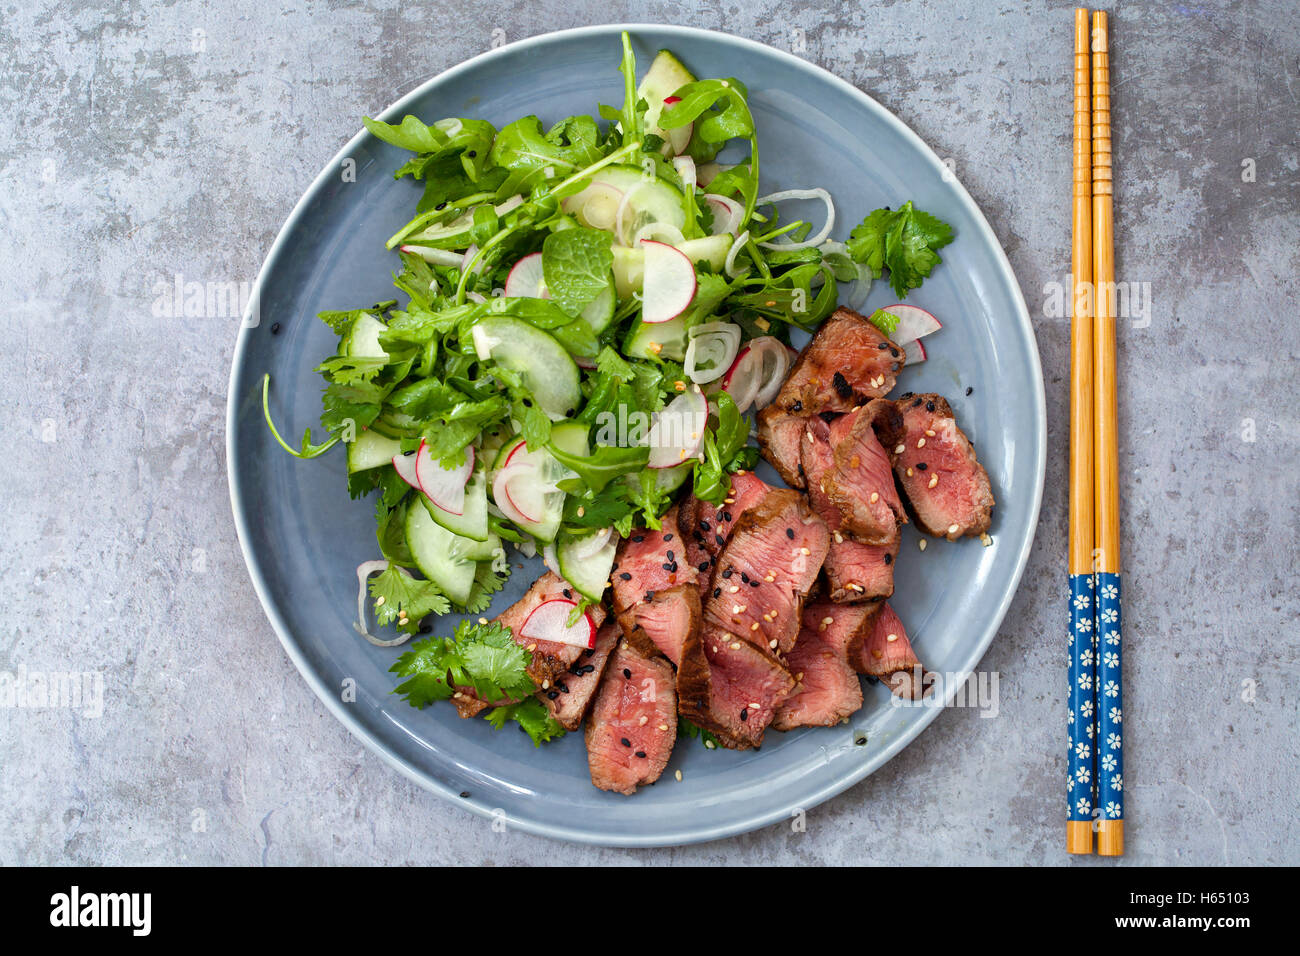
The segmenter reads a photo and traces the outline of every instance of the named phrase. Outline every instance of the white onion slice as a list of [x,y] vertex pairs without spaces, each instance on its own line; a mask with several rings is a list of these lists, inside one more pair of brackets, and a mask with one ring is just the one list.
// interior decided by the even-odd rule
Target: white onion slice
[[594,556],[605,547],[613,534],[613,527],[608,527],[587,537],[579,539],[575,542],[573,552],[575,558],[579,560],[585,560]]
[[[684,372],[692,382],[703,385],[718,380],[731,366],[739,350],[742,334],[741,328],[733,323],[725,322],[710,322],[691,328],[688,333],[689,340],[684,360]],[[701,364],[706,362],[710,367],[701,369]]]
[[724,265],[724,270],[727,276],[731,278],[738,278],[741,273],[735,271],[735,261],[739,252],[749,240],[750,236],[749,230],[747,230],[737,236],[727,254]]
[[670,223],[662,222],[650,222],[640,227],[635,234],[633,243],[634,247],[644,240],[660,241],[676,247],[686,240],[680,229]]
[[557,553],[553,542],[545,545],[542,552],[544,566],[558,577],[564,579],[559,567]]
[[401,245],[399,248],[401,252],[417,256],[432,264],[459,269],[464,261],[463,254],[448,250],[438,249],[417,245]]
[[795,189],[782,191],[758,198],[757,205],[768,204],[790,199],[819,199],[827,206],[827,219],[821,230],[804,240],[796,242],[774,241],[759,243],[760,247],[768,249],[792,251],[817,246],[828,238],[834,226],[835,220],[835,210],[832,198],[827,190],[819,187],[812,189]]
[[450,138],[454,138],[463,128],[463,120],[454,117],[437,120],[433,125]]
[[[471,244],[464,252],[459,268],[464,273],[471,262],[479,251],[479,247],[475,244]],[[477,263],[472,271],[475,274],[479,274],[481,263]]]
[[766,336],[751,341],[750,346],[753,351],[759,353],[759,388],[754,398],[755,408],[761,410],[771,403],[779,392],[791,364],[790,352],[784,344],[774,337]]
[[[371,644],[381,647],[394,647],[405,643],[411,638],[407,633],[392,639],[380,639],[370,633],[366,623],[365,601],[367,593],[367,582],[371,575],[388,569],[390,563],[386,560],[374,560],[364,562],[357,567],[357,574],[359,582],[358,601],[358,619],[353,625],[355,630]],[[399,569],[406,574],[405,569]]]
[[624,192],[607,183],[594,183],[583,192],[583,203],[578,212],[590,227],[608,231],[614,226],[618,210],[624,197]]
[[705,193],[702,198],[712,207],[713,215],[711,234],[716,235],[735,233],[743,218],[744,208],[741,204],[731,198],[711,193]]
[[486,302],[486,298],[480,293],[471,291],[467,291],[465,294],[467,299],[476,303],[481,304]]

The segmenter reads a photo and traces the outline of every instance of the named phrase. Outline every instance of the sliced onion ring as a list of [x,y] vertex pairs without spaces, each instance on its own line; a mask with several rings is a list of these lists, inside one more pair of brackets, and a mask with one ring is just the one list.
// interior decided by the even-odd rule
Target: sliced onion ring
[[832,198],[827,190],[819,187],[812,189],[795,189],[782,191],[759,198],[755,204],[762,205],[790,199],[819,199],[827,206],[827,219],[821,230],[804,240],[795,242],[774,241],[758,243],[761,248],[792,251],[817,246],[828,238],[834,226],[835,220],[835,210]]
[[[739,350],[743,332],[739,326],[729,322],[711,322],[690,328],[688,334],[689,340],[684,359],[684,372],[692,382],[703,385],[717,380],[731,367]],[[710,364],[705,370],[699,367],[704,360]]]
[[760,371],[760,386],[754,400],[756,409],[761,410],[771,403],[779,392],[791,364],[790,350],[776,338],[767,336],[753,340],[750,344],[752,349],[760,353],[759,365]]
[[634,185],[624,193],[616,211],[614,223],[614,235],[618,240],[626,245],[634,245],[635,243],[627,243],[624,225],[624,219],[630,200],[643,188],[653,180],[642,180]]
[[744,217],[744,207],[736,201],[728,197],[712,193],[705,193],[702,198],[713,208],[714,212],[711,235],[734,234]]
[[578,560],[585,560],[592,557],[605,547],[613,533],[613,527],[608,527],[588,537],[582,538],[575,542],[573,553]]
[[661,241],[676,247],[686,240],[680,229],[670,223],[662,222],[651,222],[645,224],[638,229],[634,236],[633,246],[637,248],[643,240]]
[[731,278],[738,278],[741,273],[735,271],[735,264],[736,258],[739,252],[749,240],[750,236],[749,230],[746,230],[738,236],[737,236],[727,254],[724,265],[724,270],[727,276]]

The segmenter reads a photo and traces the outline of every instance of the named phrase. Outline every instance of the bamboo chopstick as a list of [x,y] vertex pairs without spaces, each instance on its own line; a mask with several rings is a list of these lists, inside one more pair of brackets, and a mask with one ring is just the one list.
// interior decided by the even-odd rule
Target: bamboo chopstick
[[1068,569],[1070,590],[1069,690],[1067,813],[1067,853],[1092,854],[1092,821],[1094,776],[1092,755],[1096,723],[1094,628],[1095,582],[1093,575],[1094,517],[1093,355],[1092,284],[1092,164],[1089,19],[1086,8],[1075,9],[1073,173],[1071,372]]
[[1097,615],[1096,619],[1098,728],[1097,757],[1098,854],[1109,856],[1123,855],[1121,623],[1120,507],[1118,485],[1118,419],[1117,402],[1110,105],[1107,14],[1101,10],[1093,13],[1092,50],[1092,144],[1093,242],[1095,303],[1094,343],[1095,401],[1094,434],[1096,463],[1095,496]]

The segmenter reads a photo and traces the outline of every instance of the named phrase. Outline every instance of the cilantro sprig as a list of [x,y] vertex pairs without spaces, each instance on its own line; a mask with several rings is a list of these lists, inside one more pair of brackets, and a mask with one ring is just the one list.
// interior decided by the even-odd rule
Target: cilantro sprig
[[891,287],[900,298],[921,285],[923,281],[942,260],[936,251],[952,241],[953,233],[951,226],[931,214],[915,208],[910,200],[896,210],[885,208],[875,210],[853,229],[847,247],[852,259],[870,268],[874,278],[879,278],[884,268],[889,269]]

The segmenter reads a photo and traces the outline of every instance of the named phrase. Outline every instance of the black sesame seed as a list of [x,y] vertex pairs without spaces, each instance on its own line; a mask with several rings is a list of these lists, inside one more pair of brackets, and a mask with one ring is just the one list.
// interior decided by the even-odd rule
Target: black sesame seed
[[740,573],[740,580],[748,584],[749,582],[749,575],[742,571]]
[[878,350],[884,350],[890,348],[889,342],[882,342],[878,344]]
[[458,795],[462,798],[470,798],[470,791],[463,791]]
[[466,152],[466,155],[471,158],[477,157],[477,151],[471,149]]
[[928,412],[935,412],[935,403],[932,401],[927,401],[925,407]]
[[713,597],[716,598],[720,597],[721,592],[721,588],[715,588],[713,592]]
[[907,392],[900,396],[901,399],[908,399],[914,397],[915,392]]
[[631,679],[631,672],[629,668],[623,668],[623,674],[626,679]]
[[722,576],[724,579],[728,579],[733,576],[734,570],[729,567],[722,572]]
[[967,387],[965,391],[965,396],[970,396],[973,392],[973,387]]
[[706,532],[710,530],[709,522],[703,520],[699,522],[699,527],[702,531]]
[[562,693],[570,693],[570,689],[567,684],[562,682],[556,681],[554,686]]
[[893,556],[887,552],[883,557],[883,560],[886,565],[892,564],[893,560]]
[[742,709],[739,716],[742,722],[747,722],[748,714],[748,709]]
[[733,518],[732,514],[728,511],[723,511],[721,515],[724,522],[732,522]]
[[911,407],[914,408],[918,407],[923,404],[923,399],[918,398],[912,403]]
[[749,581],[750,586],[755,588],[760,586],[760,582],[756,579]]
[[675,561],[675,556],[674,551],[670,549],[666,553],[666,557],[669,562]]
[[523,405],[530,408],[532,407],[532,403],[531,399],[525,397],[522,400]]
[[645,751],[639,750],[635,752],[635,756],[642,759],[646,759],[647,755]]
[[420,634],[428,634],[432,632],[432,625],[428,624],[421,624],[418,630]]
[[448,205],[447,201],[444,201],[435,206],[435,210],[439,211],[445,209]]
[[575,413],[576,410],[574,408],[570,408],[566,410],[566,417],[572,417]]
[[631,741],[627,738],[621,738],[621,744],[626,747],[631,747]]
[[664,534],[663,539],[665,543],[672,541],[674,537],[672,533]]
[[632,579],[632,575],[627,572],[622,572],[619,576],[621,580],[625,581],[629,581]]
[[554,701],[559,697],[559,691],[555,690],[549,690],[546,695],[549,700]]
[[803,408],[801,400],[796,400],[790,407],[790,411],[793,413],[801,413]]
[[719,547],[722,547],[726,545],[726,539],[722,534],[717,534],[715,537],[716,542]]
[[280,330],[280,323],[277,322],[272,324],[270,330],[272,335],[277,335]]
[[568,588],[564,588],[562,592],[564,594],[565,598],[571,600],[572,598],[572,593]]
[[662,569],[671,573],[675,567],[672,563],[666,562],[661,565]]
[[896,348],[891,347],[889,351],[890,351],[892,357],[898,358],[900,354]]
[[701,573],[705,573],[709,567],[709,563],[706,559],[698,565],[697,570]]
[[795,534],[793,528],[786,528],[786,535],[788,539],[792,540],[795,538]]
[[632,537],[632,541],[635,543],[643,543],[645,539],[644,535],[637,535]]
[[652,590],[648,590],[645,594],[644,599],[646,603],[653,602],[656,593]]
[[864,746],[868,741],[868,737],[864,734],[855,737],[854,742],[855,746]]

